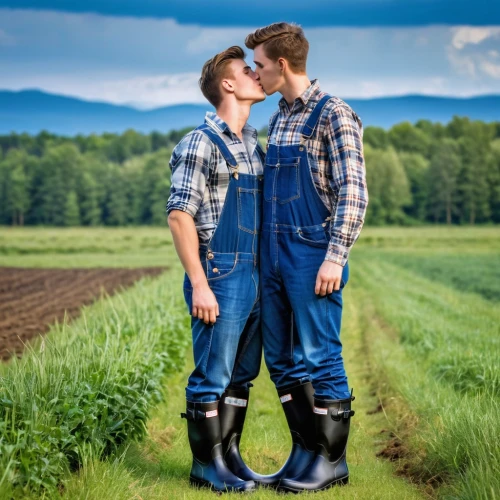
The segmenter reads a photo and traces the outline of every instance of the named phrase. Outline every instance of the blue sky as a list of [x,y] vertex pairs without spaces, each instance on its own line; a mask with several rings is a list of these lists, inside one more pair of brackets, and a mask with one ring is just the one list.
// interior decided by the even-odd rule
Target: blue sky
[[[353,0],[263,1],[243,2],[212,0],[181,1],[177,0],[110,1],[24,0],[8,1],[0,0],[0,89],[38,88],[46,91],[88,99],[149,108],[186,102],[205,102],[196,84],[202,64],[215,53],[235,44],[241,45],[249,32],[268,23],[283,20],[301,23],[311,45],[308,66],[308,76],[320,79],[323,89],[345,98],[413,94],[461,96],[500,93],[500,2],[478,0],[474,2],[434,0]],[[250,63],[253,54],[247,50]]]

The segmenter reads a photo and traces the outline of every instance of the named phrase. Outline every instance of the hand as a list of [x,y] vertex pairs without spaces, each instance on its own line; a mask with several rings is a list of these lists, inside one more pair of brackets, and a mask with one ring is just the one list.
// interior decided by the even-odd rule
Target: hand
[[340,289],[343,267],[336,263],[325,260],[318,271],[315,288],[315,292],[317,295],[324,296]]
[[207,324],[216,322],[216,317],[219,316],[219,307],[215,296],[207,283],[193,287],[192,304],[192,316],[204,321]]

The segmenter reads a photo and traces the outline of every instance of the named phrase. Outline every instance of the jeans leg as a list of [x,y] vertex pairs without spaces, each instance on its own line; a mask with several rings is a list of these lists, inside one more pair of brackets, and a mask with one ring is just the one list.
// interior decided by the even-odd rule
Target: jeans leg
[[261,308],[259,299],[256,303],[247,321],[239,343],[235,364],[230,383],[230,387],[249,389],[251,381],[255,379],[259,374],[262,356]]
[[[342,303],[342,288],[324,297],[315,294],[315,285],[318,271],[324,259],[324,253],[323,249],[312,248],[301,243],[297,243],[292,240],[288,244],[293,245],[296,250],[293,255],[301,264],[297,271],[296,261],[285,263],[284,279],[294,313],[298,333],[303,351],[304,361],[311,376],[311,381],[315,390],[315,397],[321,399],[344,399],[350,396],[342,355],[342,346],[340,335],[343,301]],[[343,285],[347,281],[348,271],[347,266],[343,273]]]
[[302,359],[301,349],[297,349],[294,332],[292,310],[284,285],[280,277],[276,276],[270,268],[265,265],[265,261],[261,261],[261,298],[262,320],[262,332],[265,360],[272,380],[277,388],[289,385],[297,381],[310,379]]
[[[206,324],[198,318],[192,318],[193,351],[195,367],[188,380],[188,384],[186,388],[186,397],[189,401],[198,402],[210,402],[218,400],[230,382],[233,371],[240,338],[256,298],[255,286],[251,277],[253,262],[240,262],[232,273],[223,279],[208,281],[219,305],[219,315],[214,324]],[[192,307],[192,290],[185,286],[184,293],[190,311]]]

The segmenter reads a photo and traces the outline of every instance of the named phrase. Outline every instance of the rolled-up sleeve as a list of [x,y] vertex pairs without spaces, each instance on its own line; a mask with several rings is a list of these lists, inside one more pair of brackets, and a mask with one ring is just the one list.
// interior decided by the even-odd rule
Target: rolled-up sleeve
[[212,143],[203,133],[195,131],[184,137],[178,145],[174,148],[170,162],[170,167],[172,172],[170,196],[167,203],[166,210],[169,215],[172,210],[179,210],[187,213],[194,217],[198,211],[203,200],[210,171],[209,167],[212,153]]
[[331,176],[331,182],[332,192],[336,194],[333,206],[335,207],[331,217],[331,238],[325,260],[331,261],[344,266],[347,262],[350,250],[359,236],[364,222],[368,199],[368,193],[366,183],[366,174],[363,153],[361,121],[348,105],[336,105],[329,114],[325,137],[332,169]]

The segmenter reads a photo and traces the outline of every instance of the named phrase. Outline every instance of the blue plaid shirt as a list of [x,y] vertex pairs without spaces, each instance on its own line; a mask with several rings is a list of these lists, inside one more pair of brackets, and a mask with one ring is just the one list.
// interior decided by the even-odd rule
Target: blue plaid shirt
[[[172,172],[170,196],[167,205],[167,214],[174,210],[180,210],[188,213],[193,217],[200,241],[205,242],[210,239],[218,223],[229,185],[230,173],[227,163],[219,150],[203,132],[192,130],[175,147],[171,156],[170,165]],[[238,171],[243,174],[262,175],[265,155],[258,141],[257,130],[247,124],[243,128],[242,132],[243,142],[232,132],[227,124],[213,112],[207,112],[205,122],[223,138],[226,144],[238,163]]]
[[[312,137],[306,143],[313,182],[319,196],[331,214],[331,238],[325,259],[345,266],[349,252],[359,235],[364,222],[368,199],[362,140],[362,124],[359,118],[345,102],[335,96],[326,103],[317,127]],[[302,95],[295,99],[291,109],[284,98],[280,99],[278,111],[271,117],[270,124],[277,118],[275,125],[268,139],[269,143],[282,146],[300,144],[301,131],[315,106],[327,92],[321,91],[317,80],[313,80],[310,86]]]

